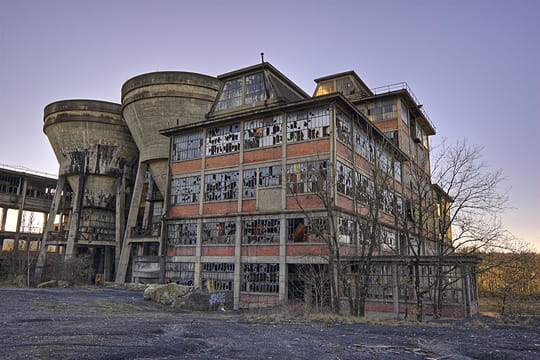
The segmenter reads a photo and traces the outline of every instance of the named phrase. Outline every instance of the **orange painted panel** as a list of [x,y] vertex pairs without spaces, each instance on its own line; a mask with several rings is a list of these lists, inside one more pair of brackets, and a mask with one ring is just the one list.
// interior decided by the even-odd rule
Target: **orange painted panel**
[[347,209],[351,211],[353,210],[353,203],[352,199],[349,198],[338,193],[336,199],[337,206],[342,208]]
[[[313,194],[307,195],[287,196],[286,203],[287,209],[297,209],[301,208],[305,209],[310,208],[318,208],[323,207],[322,201],[317,195]],[[301,206],[298,206],[300,202]]]
[[242,203],[242,211],[245,212],[256,212],[256,200],[252,199],[254,200],[244,200]]
[[181,246],[179,247],[172,247],[167,248],[167,256],[194,256],[195,254],[195,246]]

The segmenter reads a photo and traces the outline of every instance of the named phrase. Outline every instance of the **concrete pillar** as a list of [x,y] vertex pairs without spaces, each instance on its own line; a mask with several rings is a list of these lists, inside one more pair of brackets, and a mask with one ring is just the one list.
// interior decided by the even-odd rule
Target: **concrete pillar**
[[122,244],[123,238],[125,231],[125,211],[126,189],[126,183],[125,168],[122,178],[118,181],[117,185],[116,198],[116,206],[115,233],[115,251],[114,255],[115,257],[114,262],[116,271],[118,271],[120,256],[122,248]]
[[72,259],[76,254],[75,244],[78,239],[79,230],[79,226],[82,208],[86,177],[84,174],[80,174],[78,181],[78,189],[74,189],[75,193],[71,214],[65,256],[66,259]]
[[285,217],[285,214],[281,214],[280,225],[280,230],[279,267],[279,304],[286,302],[288,295],[288,272],[286,258],[287,234],[287,221]]
[[201,275],[201,267],[202,267],[201,263],[202,241],[202,218],[198,220],[197,233],[196,248],[195,253],[194,276],[194,288],[202,288]]
[[111,263],[112,251],[113,247],[105,247],[104,250],[104,281],[110,281],[112,272],[111,266],[112,262]]
[[145,206],[143,218],[143,227],[146,229],[151,229],[152,222],[153,204],[150,200],[151,200],[154,189],[154,182],[152,177],[150,177],[148,184],[146,196],[145,201]]
[[393,263],[395,264],[390,265],[392,266],[392,277],[393,289],[392,293],[393,307],[393,311],[397,319],[398,317],[399,319],[399,279],[398,264]]
[[131,237],[131,230],[136,224],[139,207],[142,197],[142,193],[147,165],[143,163],[139,163],[129,211],[128,218],[125,230],[123,242],[117,269],[116,277],[115,281],[120,283],[125,282],[132,246],[129,241]]
[[21,229],[22,222],[22,218],[24,210],[26,198],[27,183],[27,179],[25,178],[24,178],[22,186],[22,192],[19,192],[20,197],[22,194],[22,198],[20,198],[20,202],[17,216],[16,231],[14,242],[14,250],[13,254],[15,260],[17,257],[18,252],[19,248],[19,241]]
[[233,293],[233,309],[238,311],[240,302],[241,275],[241,251],[242,229],[242,225],[241,218],[239,215],[236,219],[236,224],[235,247],[235,265],[234,270]]
[[2,215],[0,219],[0,231],[5,231],[6,221],[7,223],[7,217],[8,209],[6,208],[1,208],[2,212]]

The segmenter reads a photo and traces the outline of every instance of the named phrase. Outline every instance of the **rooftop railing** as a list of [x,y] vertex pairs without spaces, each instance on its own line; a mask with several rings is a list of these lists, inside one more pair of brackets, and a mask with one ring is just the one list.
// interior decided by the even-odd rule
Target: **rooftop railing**
[[432,128],[435,129],[435,126],[419,101],[412,90],[405,81],[400,83],[398,83],[372,88],[371,90],[375,95],[382,94],[402,90],[406,90],[415,102],[426,119]]

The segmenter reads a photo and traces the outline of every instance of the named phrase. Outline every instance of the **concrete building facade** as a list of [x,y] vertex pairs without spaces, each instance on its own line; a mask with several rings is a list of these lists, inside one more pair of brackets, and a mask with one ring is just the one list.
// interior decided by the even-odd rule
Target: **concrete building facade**
[[[280,304],[290,300],[319,301],[311,277],[328,266],[330,237],[336,240],[337,254],[350,282],[342,286],[344,300],[351,287],[363,242],[361,228],[366,228],[373,209],[368,205],[376,197],[375,223],[380,238],[372,250],[374,263],[369,289],[368,310],[400,313],[409,312],[415,306],[411,283],[411,262],[416,258],[426,270],[437,260],[431,243],[422,244],[421,254],[412,255],[400,225],[403,218],[413,217],[408,186],[412,167],[420,169],[430,181],[429,136],[435,135],[435,128],[406,83],[372,90],[352,71],[316,79],[317,87],[311,97],[269,63],[262,63],[215,77],[183,72],[163,72],[140,75],[127,81],[122,88],[122,105],[85,102],[60,102],[49,105],[45,111],[45,129],[60,163],[60,178],[65,178],[74,191],[73,206],[69,234],[65,242],[67,257],[82,246],[105,246],[110,263],[107,278],[122,282],[175,282],[232,294],[235,308]],[[475,286],[475,259],[446,259],[455,268],[448,291],[447,315],[466,316],[476,313],[478,304]],[[85,215],[92,216],[107,213],[112,230],[106,243],[91,244],[82,237]],[[86,143],[81,149],[82,140],[69,138],[73,132],[81,132]],[[111,126],[121,130],[122,137],[112,136]],[[67,128],[84,124],[85,130]]]

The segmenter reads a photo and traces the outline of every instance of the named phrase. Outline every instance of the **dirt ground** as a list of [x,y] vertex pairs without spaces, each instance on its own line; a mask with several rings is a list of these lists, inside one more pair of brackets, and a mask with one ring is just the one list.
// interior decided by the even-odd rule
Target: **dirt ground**
[[81,289],[77,288],[55,289],[0,289],[0,359],[310,359],[487,359],[540,359],[540,318],[509,319],[505,320],[483,317],[471,320],[445,321],[434,325],[371,325],[362,323],[330,326],[320,322],[284,322],[276,324],[249,323],[245,321],[245,313],[231,312],[208,314],[185,312],[143,301],[142,291],[119,289]]

